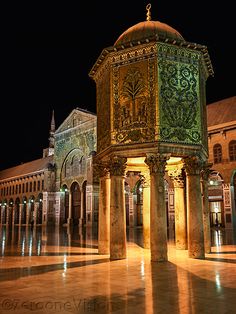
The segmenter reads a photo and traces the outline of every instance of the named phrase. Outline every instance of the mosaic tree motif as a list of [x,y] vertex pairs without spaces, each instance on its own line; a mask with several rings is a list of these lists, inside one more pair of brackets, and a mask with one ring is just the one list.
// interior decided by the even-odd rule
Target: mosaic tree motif
[[139,67],[133,67],[129,68],[125,74],[119,91],[116,91],[120,94],[117,98],[118,102],[116,106],[117,110],[115,113],[115,125],[118,132],[117,133],[116,138],[118,142],[142,142],[147,136],[147,130],[148,118],[147,108],[149,100],[148,95],[148,89],[146,84],[146,80],[143,73]]
[[127,103],[128,101],[129,106],[128,110],[126,106],[122,106],[123,119],[121,119],[125,122],[127,122],[127,118],[128,118],[130,123],[134,123],[139,120],[143,115],[144,117],[146,113],[145,102],[138,103],[138,99],[144,95],[146,91],[146,87],[144,79],[142,74],[139,69],[135,67],[128,70],[125,78],[123,82],[123,85],[121,91],[121,96],[122,102]]

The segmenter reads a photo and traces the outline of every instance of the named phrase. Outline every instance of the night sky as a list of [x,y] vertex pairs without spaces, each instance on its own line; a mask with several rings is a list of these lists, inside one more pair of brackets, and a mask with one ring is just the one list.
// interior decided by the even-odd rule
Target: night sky
[[[42,157],[42,150],[48,146],[49,128],[53,108],[55,112],[56,129],[61,124],[74,108],[79,107],[96,113],[96,93],[95,82],[87,76],[89,72],[104,48],[112,46],[121,33],[131,26],[146,19],[146,6],[149,2],[139,1],[58,1],[35,1],[28,2],[20,1],[5,10],[5,15],[2,42],[2,60],[1,73],[2,77],[1,90],[1,155],[0,170]],[[168,24],[180,32],[186,41],[207,45],[215,74],[213,78],[209,77],[206,87],[207,103],[213,102],[236,95],[235,86],[235,78],[231,79],[235,71],[235,20],[233,2],[229,1],[220,2],[212,1],[173,1],[159,0],[150,2],[152,6],[151,12],[152,20],[158,20]]]

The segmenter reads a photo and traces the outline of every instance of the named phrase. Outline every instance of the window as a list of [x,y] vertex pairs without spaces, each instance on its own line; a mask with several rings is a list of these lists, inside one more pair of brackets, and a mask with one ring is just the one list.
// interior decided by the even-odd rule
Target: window
[[229,157],[230,161],[235,161],[236,159],[236,140],[232,140],[229,144]]
[[214,163],[218,163],[222,162],[222,148],[220,144],[215,144],[213,148]]

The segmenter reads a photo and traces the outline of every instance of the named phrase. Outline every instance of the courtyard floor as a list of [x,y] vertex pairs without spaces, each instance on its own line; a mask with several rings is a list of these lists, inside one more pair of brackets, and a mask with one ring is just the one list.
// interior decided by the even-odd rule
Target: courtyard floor
[[66,228],[20,227],[11,229],[0,225],[0,314],[7,314],[14,313],[18,314],[31,313],[39,314],[66,313],[80,314],[87,313],[145,314],[164,313],[172,314],[179,313],[236,314],[236,238],[231,231],[217,230],[212,230],[212,253],[206,255],[204,260],[188,259],[188,252],[175,249],[174,239],[169,238],[168,247],[168,262],[158,263],[150,262],[150,251],[142,248],[142,228],[127,229],[127,260],[110,261],[108,255],[98,255],[96,230],[74,228],[70,229]]

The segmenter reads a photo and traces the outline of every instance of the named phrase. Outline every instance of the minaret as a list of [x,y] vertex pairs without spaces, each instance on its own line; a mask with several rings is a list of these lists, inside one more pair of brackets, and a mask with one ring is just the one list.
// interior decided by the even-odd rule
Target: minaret
[[55,132],[55,122],[54,115],[54,111],[53,109],[52,114],[51,125],[49,135],[50,135],[49,138],[49,152],[48,154],[49,156],[54,154],[54,150],[55,140],[54,136]]

